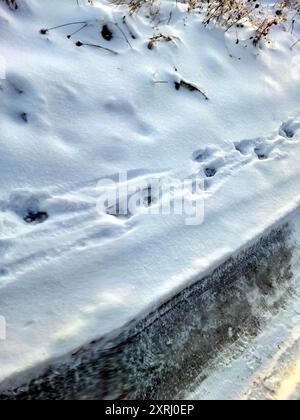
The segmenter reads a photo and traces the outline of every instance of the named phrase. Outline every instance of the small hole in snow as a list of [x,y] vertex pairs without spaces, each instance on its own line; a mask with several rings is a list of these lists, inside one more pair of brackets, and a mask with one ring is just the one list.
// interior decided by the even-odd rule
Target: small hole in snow
[[257,156],[259,160],[264,160],[268,159],[268,158],[267,154],[262,151],[261,149],[257,148],[253,151],[255,151],[255,153]]
[[295,134],[294,132],[291,128],[287,127],[283,127],[283,131],[287,138],[293,138]]
[[235,148],[239,153],[244,154],[242,148],[238,143],[236,146],[235,144]]
[[259,154],[258,152],[257,156],[259,160],[266,160],[267,158],[268,157],[264,154]]
[[104,25],[101,32],[103,38],[108,41],[111,41],[113,37],[113,33],[110,30],[107,25]]
[[27,223],[36,223],[36,224],[45,222],[49,217],[47,213],[45,212],[35,212],[29,211],[24,217],[24,221]]
[[181,86],[182,85],[178,82],[175,82],[175,88],[178,92],[180,90]]
[[217,172],[218,171],[214,168],[207,168],[206,167],[205,172],[206,177],[211,178],[215,176]]
[[146,207],[150,207],[151,205],[156,203],[157,202],[157,198],[156,198],[152,189],[150,185],[145,191],[144,189],[145,196],[143,201],[143,205]]
[[207,149],[202,149],[204,150],[199,150],[193,153],[192,160],[196,162],[203,162],[207,159],[208,159],[211,154],[211,152]]
[[28,114],[24,112],[22,114],[21,112],[21,117],[24,122],[27,123],[28,123]]

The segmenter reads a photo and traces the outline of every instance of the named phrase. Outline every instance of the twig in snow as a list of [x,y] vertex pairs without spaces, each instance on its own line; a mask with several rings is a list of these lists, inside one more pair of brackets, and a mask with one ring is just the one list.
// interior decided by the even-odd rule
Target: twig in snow
[[82,27],[72,33],[67,36],[68,40],[69,39],[73,36],[81,31],[89,25],[86,23],[82,26]]
[[82,43],[81,41],[77,41],[76,45],[77,47],[88,46],[96,48],[105,50],[115,55],[118,55],[119,53],[111,49],[104,47],[100,45],[88,43]]
[[137,38],[136,34],[134,34],[131,28],[130,29],[128,22],[127,24],[126,16],[124,16],[122,20],[123,24],[126,26],[129,33],[132,39],[136,39]]
[[131,48],[133,48],[128,38],[123,30],[119,25],[117,22],[109,22],[112,24],[117,27],[122,34],[126,42],[129,46]]
[[53,30],[69,26],[73,25],[77,25],[81,24],[84,25],[88,23],[85,21],[80,21],[78,22],[74,22],[60,25],[50,28],[44,28],[40,30],[40,33],[44,35],[45,35],[49,32]]
[[300,38],[293,44],[292,44],[290,48],[291,48],[291,49],[295,46],[300,42]]
[[181,82],[175,82],[175,88],[176,90],[180,90],[181,87],[185,88],[192,92],[195,91],[199,92],[205,99],[205,100],[209,100],[208,96],[198,87],[193,84],[190,83],[183,80],[179,81]]
[[237,16],[239,17],[226,28],[225,32],[227,32],[235,25],[248,16],[249,16],[250,13],[252,13],[252,10],[249,11],[242,16]]

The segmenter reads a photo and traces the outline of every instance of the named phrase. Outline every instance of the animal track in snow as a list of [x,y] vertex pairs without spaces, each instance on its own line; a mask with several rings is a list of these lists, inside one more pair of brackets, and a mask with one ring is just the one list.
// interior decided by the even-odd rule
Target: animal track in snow
[[300,121],[297,119],[290,119],[286,122],[282,123],[279,129],[279,134],[276,133],[270,136],[266,137],[262,137],[250,140],[244,140],[235,144],[236,151],[240,151],[241,155],[254,157],[254,154],[260,160],[266,160],[270,159],[274,157],[282,156],[280,149],[283,144],[287,146],[291,144],[291,138],[294,142],[294,139],[300,130]]
[[49,217],[47,213],[48,212],[39,211],[35,212],[31,211],[29,211],[24,218],[24,221],[27,223],[41,223],[45,222],[48,218]]
[[[17,274],[32,270],[35,266],[43,264],[52,259],[59,259],[63,255],[72,253],[74,249],[84,249],[103,246],[114,241],[119,240],[136,227],[140,215],[147,213],[148,209],[160,202],[161,198],[149,185],[146,179],[152,178],[162,179],[167,173],[155,174],[145,170],[133,170],[128,173],[127,186],[129,190],[129,198],[134,197],[139,188],[140,199],[139,204],[124,217],[118,209],[124,205],[121,199],[117,205],[116,211],[109,207],[101,213],[97,212],[96,203],[99,193],[97,186],[97,179],[77,185],[69,186],[60,186],[56,188],[47,188],[47,193],[38,193],[30,191],[17,191],[12,194],[7,202],[0,202],[0,246],[1,250],[0,287],[8,279],[14,278]],[[231,176],[246,165],[256,162],[257,165],[268,165],[268,161],[285,156],[282,152],[288,151],[293,144],[299,140],[298,132],[300,125],[299,120],[291,120],[280,127],[279,134],[233,143],[227,143],[226,150],[216,147],[209,147],[196,150],[192,155],[193,166],[197,174],[202,173],[209,194],[215,193],[222,185],[225,179]],[[118,181],[118,173],[108,178]],[[144,181],[143,188],[140,181]]]
[[288,138],[294,138],[294,137],[300,128],[300,120],[290,119],[289,120],[281,125],[279,132],[282,135]]
[[[149,207],[156,202],[157,198],[149,185],[145,174],[138,170],[128,173],[128,181],[129,199],[135,194],[139,204],[134,211],[124,215],[119,211],[123,203],[121,199],[117,204],[117,211],[113,208],[109,208],[102,212],[96,207],[100,192],[96,180],[84,184],[78,187],[54,193],[55,189],[48,188],[49,193],[45,194],[26,190],[19,190],[12,193],[7,202],[0,200],[0,253],[1,257],[0,274],[0,287],[17,275],[32,270],[37,266],[71,253],[75,250],[85,250],[91,248],[104,246],[108,243],[118,240],[129,233],[137,223],[131,219],[148,211]],[[113,174],[111,179],[116,181],[117,177]],[[152,178],[151,174],[147,174],[148,178]]]
[[116,238],[126,232],[126,228],[121,224],[116,225],[103,216],[98,214],[96,208],[96,201],[79,189],[59,196],[50,196],[49,194],[37,193],[30,191],[20,190],[13,193],[7,202],[0,202],[0,238],[2,252],[0,278],[0,286],[6,276],[13,277],[18,273],[31,270],[38,264],[42,264],[52,259],[59,258],[64,254],[71,253],[74,249],[98,246]]
[[205,162],[208,158],[212,156],[214,152],[214,149],[208,147],[203,149],[198,150],[193,153],[192,160],[196,162]]
[[[224,151],[220,148],[214,147],[209,147],[197,150],[192,154],[192,161],[199,164],[204,177],[207,180],[205,185],[209,188],[217,183],[216,187],[220,186],[223,180],[246,165],[256,161],[256,160],[267,163],[268,160],[283,157],[291,143],[291,138],[295,142],[295,137],[300,129],[300,122],[296,119],[291,119],[287,122],[282,124],[279,130],[279,135],[276,133],[270,136],[241,141],[233,143],[232,149]],[[285,148],[281,148],[284,144]]]
[[47,220],[49,216],[46,211],[42,207],[42,202],[47,198],[47,194],[34,194],[28,191],[20,190],[12,193],[6,206],[6,209],[13,212],[27,223],[41,223]]
[[[108,214],[122,220],[129,219],[138,214],[146,212],[148,207],[149,208],[160,200],[157,192],[153,190],[153,189],[146,179],[139,179],[129,182],[128,195],[125,197],[120,197],[116,204],[112,206],[107,206],[105,210],[107,214]],[[141,185],[138,183],[141,182]]]
[[[46,99],[34,85],[31,79],[21,74],[21,72],[17,73],[12,73],[8,72],[7,77],[3,82],[3,85],[1,90],[4,96],[3,100],[5,103],[5,107],[3,111],[17,124],[21,123],[26,124],[32,122],[41,124],[45,124],[47,120],[46,116],[47,114],[47,103]],[[32,109],[32,102],[36,105]]]
[[215,176],[217,172],[217,169],[212,167],[208,168],[207,167],[204,171],[207,178],[211,178]]
[[266,160],[270,158],[277,145],[282,142],[282,138],[277,141],[269,140],[262,138],[258,138],[251,140],[245,140],[238,143],[235,143],[235,147],[238,152],[243,156],[256,157],[260,160]]

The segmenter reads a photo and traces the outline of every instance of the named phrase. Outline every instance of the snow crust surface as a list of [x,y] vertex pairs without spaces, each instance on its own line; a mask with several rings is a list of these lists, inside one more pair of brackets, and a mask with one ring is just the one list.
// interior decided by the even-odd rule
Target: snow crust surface
[[[300,45],[290,48],[299,33],[298,21],[293,34],[281,27],[272,32],[271,41],[256,48],[247,40],[253,31],[247,25],[240,33],[240,43],[236,45],[236,32],[202,25],[200,15],[187,12],[183,5],[178,5],[169,21],[170,2],[165,3],[161,12],[165,18],[158,23],[141,12],[122,21],[128,9],[112,6],[107,0],[95,1],[93,6],[72,0],[24,0],[16,12],[9,11],[4,4],[0,3],[0,57],[5,66],[5,77],[0,82],[0,315],[6,319],[6,339],[0,342],[0,382],[21,371],[67,353],[88,342],[117,330],[200,277],[248,244],[300,205]],[[150,216],[143,207],[126,219],[97,211],[98,181],[104,178],[115,179],[119,172],[127,171],[130,184],[134,185],[145,178],[166,176],[178,179],[205,177],[205,169],[216,170],[215,176],[205,180],[205,215],[203,223],[196,226],[186,226],[185,216]],[[195,84],[205,92],[209,99],[187,89],[175,90],[175,83],[182,80]],[[24,217],[30,212],[46,212],[49,218],[38,224],[24,222]],[[81,25],[67,26],[41,34],[40,29],[78,21],[89,25],[68,39]],[[173,37],[171,42],[160,42],[151,50],[147,48],[150,38],[159,33]],[[107,23],[113,32],[113,40],[105,41],[101,36],[101,28]],[[77,47],[74,43],[78,42],[101,45],[117,53],[89,46]]]

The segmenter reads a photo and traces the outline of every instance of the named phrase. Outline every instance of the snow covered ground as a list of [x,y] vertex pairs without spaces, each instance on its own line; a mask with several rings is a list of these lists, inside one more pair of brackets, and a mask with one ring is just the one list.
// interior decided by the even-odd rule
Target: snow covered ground
[[[10,11],[4,3],[0,3],[0,62],[2,79],[0,83],[0,180],[0,316],[6,320],[6,339],[0,341],[0,387],[5,388],[11,376],[68,353],[94,339],[113,333],[210,271],[231,256],[255,241],[265,232],[300,207],[300,59],[300,43],[291,49],[291,45],[300,37],[300,25],[297,19],[292,33],[288,24],[276,28],[265,42],[255,48],[248,39],[254,33],[250,26],[238,29],[240,43],[236,43],[236,28],[226,32],[224,28],[203,27],[200,14],[187,12],[183,4],[174,9],[171,1],[163,3],[160,17],[152,18],[141,12],[123,19],[128,13],[126,7],[117,7],[104,0],[93,1],[93,6],[82,1],[65,0],[22,0],[17,11]],[[205,190],[198,198],[204,202],[204,221],[196,226],[186,225],[186,215],[153,215],[142,205],[127,217],[119,217],[99,211],[96,206],[100,194],[99,181],[108,178],[115,180],[125,170],[131,189],[154,178],[185,179],[203,178]],[[149,50],[149,39],[159,33],[171,38],[169,42],[161,41]],[[208,100],[199,92],[176,86],[184,80],[206,93]],[[108,25],[113,37],[109,42],[101,36],[102,25]],[[72,22],[82,23],[43,32],[39,31]],[[108,50],[82,44],[100,45]],[[41,223],[31,223],[36,216]],[[67,37],[82,28],[77,34]]]

